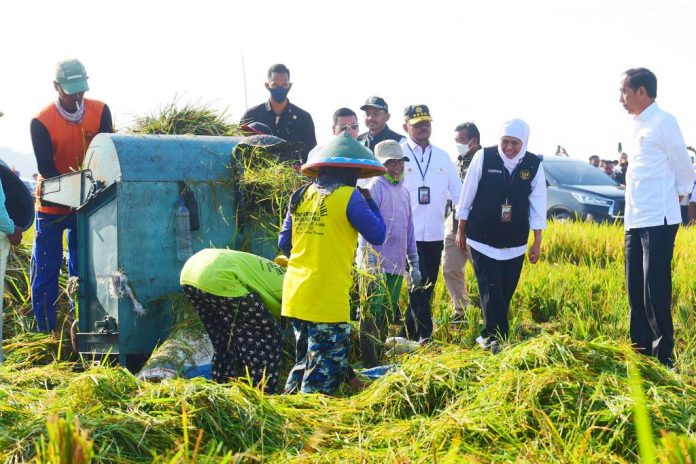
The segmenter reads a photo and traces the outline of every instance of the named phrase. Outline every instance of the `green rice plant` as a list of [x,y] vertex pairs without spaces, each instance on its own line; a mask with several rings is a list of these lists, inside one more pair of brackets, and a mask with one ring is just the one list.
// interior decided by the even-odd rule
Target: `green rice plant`
[[684,435],[680,435],[672,432],[668,433],[662,432],[657,453],[661,463],[680,464],[696,464],[696,440],[692,437]]
[[4,341],[5,359],[6,364],[12,366],[16,369],[26,368],[35,365],[48,364],[58,359],[57,351],[58,351],[59,340],[49,334],[25,332]]
[[557,263],[561,262],[598,268],[605,267],[615,263],[623,263],[624,257],[624,231],[620,224],[602,224],[575,222],[565,222],[561,223],[550,221],[543,235],[541,259],[546,262]]
[[89,464],[94,458],[93,442],[88,438],[88,432],[80,427],[78,417],[60,418],[53,414],[47,420],[46,426],[47,432],[47,440],[43,435],[36,445],[37,450],[35,460],[36,464]]
[[629,384],[631,388],[631,394],[634,402],[633,411],[635,427],[639,446],[641,461],[646,464],[651,464],[656,462],[656,455],[651,424],[647,410],[645,406],[645,400],[642,389],[640,374],[637,369],[633,364],[629,363],[628,367],[629,379]]
[[[511,338],[499,355],[474,348],[481,321],[480,309],[474,304],[467,309],[468,324],[453,326],[448,322],[451,306],[442,278],[434,288],[434,342],[398,359],[401,365],[354,396],[344,389],[335,398],[321,395],[266,396],[241,380],[226,384],[180,379],[154,383],[138,381],[124,369],[101,365],[76,373],[59,341],[45,335],[27,333],[17,313],[29,308],[27,294],[6,293],[6,363],[0,370],[0,461],[29,462],[38,455],[37,442],[47,435],[46,417],[78,418],[80,430],[88,431],[96,462],[481,462],[618,463],[637,462],[641,455],[639,433],[634,424],[636,401],[632,398],[628,365],[634,366],[642,379],[643,405],[652,422],[655,457],[659,462],[694,462],[696,425],[696,372],[694,320],[696,259],[691,246],[696,236],[695,228],[679,229],[673,263],[673,313],[676,330],[675,373],[631,349],[628,333],[628,312],[623,273],[623,231],[617,226],[567,223],[550,225],[544,236],[541,262],[533,266],[526,263],[510,310]],[[184,295],[169,300],[178,327],[185,329],[196,324]],[[19,289],[28,281],[27,253],[12,272]],[[477,304],[478,292],[471,266],[467,266],[467,282],[472,300]]]
[[115,367],[99,366],[90,369],[86,372],[75,375],[65,390],[65,406],[75,411],[81,411],[96,406],[106,409],[125,404],[131,399],[131,395],[137,390],[138,386],[135,377],[123,367]]
[[177,96],[172,102],[162,106],[154,114],[137,118],[128,131],[135,134],[164,135],[189,135],[220,136],[241,135],[238,125],[229,123],[224,112],[221,113],[211,109],[208,105],[197,103],[187,103],[180,105]]
[[[277,237],[288,209],[290,195],[308,180],[294,169],[290,161],[278,161],[278,156],[271,153],[263,147],[237,145],[229,169],[230,174],[225,182],[226,188],[236,196],[238,202],[237,223],[247,240],[254,240],[260,242],[257,248],[276,251]],[[249,250],[255,249],[251,244],[247,243],[244,249]]]

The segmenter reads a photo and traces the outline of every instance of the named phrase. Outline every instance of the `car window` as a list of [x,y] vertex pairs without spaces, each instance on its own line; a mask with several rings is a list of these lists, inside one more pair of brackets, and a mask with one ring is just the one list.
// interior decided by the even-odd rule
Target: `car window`
[[594,167],[581,161],[576,162],[570,161],[564,162],[546,162],[542,163],[547,177],[552,179],[559,184],[568,185],[618,185],[616,181]]

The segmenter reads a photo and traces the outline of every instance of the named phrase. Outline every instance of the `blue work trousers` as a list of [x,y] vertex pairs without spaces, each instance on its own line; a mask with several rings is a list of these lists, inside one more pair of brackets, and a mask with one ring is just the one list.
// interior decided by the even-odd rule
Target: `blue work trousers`
[[35,235],[31,259],[30,278],[33,312],[37,322],[37,328],[39,332],[53,331],[56,327],[56,309],[55,304],[58,298],[60,269],[63,261],[63,232],[67,230],[67,239],[69,255],[68,264],[68,276],[76,276],[78,272],[77,253],[77,223],[76,214],[61,215],[36,212]]

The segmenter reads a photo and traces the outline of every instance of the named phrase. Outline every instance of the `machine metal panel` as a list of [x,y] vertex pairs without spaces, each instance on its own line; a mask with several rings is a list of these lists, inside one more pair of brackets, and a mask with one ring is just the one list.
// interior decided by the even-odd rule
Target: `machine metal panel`
[[[200,227],[191,231],[193,253],[209,247],[223,247],[238,248],[241,240],[237,225],[237,205],[228,177],[232,151],[239,139],[230,137],[146,136],[98,134],[89,146],[84,167],[91,177],[83,177],[82,205],[78,210],[80,272],[80,351],[118,354],[120,362],[127,363],[129,355],[147,355],[166,337],[171,326],[171,314],[160,302],[167,296],[180,292],[179,275],[184,263],[177,259],[175,212],[183,191],[192,192],[197,208]],[[243,233],[256,231],[251,227]]]
[[[94,204],[92,208],[85,209],[79,217],[78,232],[78,241],[81,245],[79,255],[80,284],[79,291],[80,332],[87,333],[99,331],[98,322],[110,317],[118,320],[119,308],[119,301],[114,292],[114,277],[118,272],[118,256],[116,252],[118,243],[117,216],[117,202],[114,194],[110,199]],[[80,347],[80,351],[101,353],[110,352],[116,355],[119,351],[118,347],[109,342],[105,338],[103,342],[90,343]]]
[[[140,181],[204,180],[220,180],[226,178],[232,152],[241,138],[234,137],[167,135],[139,135],[99,134],[92,140],[86,161],[85,168],[92,170],[96,179],[105,180],[119,176],[123,182]],[[111,164],[102,160],[115,158],[118,163],[118,172],[105,166],[101,169],[94,164]]]

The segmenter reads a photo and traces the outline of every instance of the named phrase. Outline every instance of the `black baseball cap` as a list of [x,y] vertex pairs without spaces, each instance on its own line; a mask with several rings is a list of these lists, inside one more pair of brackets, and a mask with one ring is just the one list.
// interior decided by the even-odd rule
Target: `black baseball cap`
[[372,107],[378,109],[384,110],[384,111],[388,112],[388,106],[386,102],[383,98],[376,96],[372,96],[366,100],[364,105],[359,108],[364,111],[369,107]]

